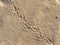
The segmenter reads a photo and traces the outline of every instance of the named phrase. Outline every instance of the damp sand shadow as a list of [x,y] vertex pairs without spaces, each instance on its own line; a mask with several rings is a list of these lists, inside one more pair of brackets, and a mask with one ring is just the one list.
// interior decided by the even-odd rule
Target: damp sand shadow
[[0,0],[4,3],[7,4],[11,3],[11,0]]

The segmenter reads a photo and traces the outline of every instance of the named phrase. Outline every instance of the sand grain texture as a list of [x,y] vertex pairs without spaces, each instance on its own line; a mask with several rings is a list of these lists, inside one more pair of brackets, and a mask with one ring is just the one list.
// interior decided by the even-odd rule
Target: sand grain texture
[[56,0],[0,0],[0,45],[60,45],[60,4],[57,4]]

